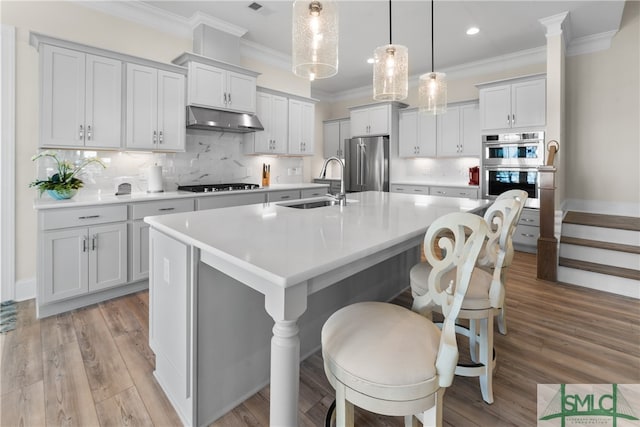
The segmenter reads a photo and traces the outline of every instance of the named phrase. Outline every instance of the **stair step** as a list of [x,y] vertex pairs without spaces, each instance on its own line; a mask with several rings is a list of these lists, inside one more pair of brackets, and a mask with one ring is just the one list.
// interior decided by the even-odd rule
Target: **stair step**
[[640,231],[640,217],[634,217],[614,215],[600,214],[585,212],[569,211],[565,216],[562,223],[584,225],[598,227],[620,229],[634,231]]
[[640,270],[624,268],[584,261],[561,257],[559,259],[559,265],[566,267],[583,270],[594,272],[602,274],[626,278],[636,280],[640,280]]
[[625,296],[640,300],[640,281],[615,276],[605,275],[589,271],[560,266],[558,268],[558,282],[567,283]]
[[572,237],[563,235],[561,238],[561,243],[576,245],[609,250],[632,253],[633,254],[640,254],[640,246],[631,245],[616,243],[606,242],[595,240]]

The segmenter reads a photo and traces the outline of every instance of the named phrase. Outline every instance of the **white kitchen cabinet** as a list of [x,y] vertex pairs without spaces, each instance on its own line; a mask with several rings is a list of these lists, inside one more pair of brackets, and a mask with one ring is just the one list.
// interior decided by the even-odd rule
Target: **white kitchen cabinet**
[[540,232],[540,222],[539,209],[529,208],[524,208],[513,236],[513,243],[516,250],[533,253],[537,253],[537,243]]
[[151,67],[128,63],[127,68],[126,115],[126,149],[134,149],[168,151],[185,151],[185,107],[184,98],[185,82],[184,75]]
[[122,77],[122,62],[118,60],[51,45],[44,45],[40,52],[42,65],[40,147],[121,148]]
[[391,118],[392,108],[390,104],[377,105],[362,107],[356,109],[352,109],[350,113],[350,123],[351,132],[352,137],[378,135],[389,135],[391,128]]
[[224,194],[207,197],[200,197],[196,199],[196,208],[198,211],[203,210],[245,205],[261,203],[265,203],[266,199],[265,193],[260,191],[261,192],[253,192],[238,194]]
[[460,187],[438,186],[431,186],[429,189],[429,194],[432,195],[450,197],[460,197],[465,198],[478,199],[478,189],[470,187]]
[[544,127],[546,123],[546,80],[544,76],[537,76],[521,78],[508,81],[495,82],[478,85],[480,97],[480,119],[482,131],[492,131],[510,129],[535,130]]
[[300,198],[303,199],[317,197],[321,197],[327,195],[329,192],[329,186],[325,187],[304,189],[300,190]]
[[418,109],[402,110],[399,116],[399,157],[436,157],[436,116],[431,114],[420,113]]
[[256,77],[198,62],[190,61],[188,65],[189,72],[188,83],[188,104],[205,107],[252,113],[256,113]]
[[344,141],[351,138],[350,119],[340,119],[338,120],[331,120],[323,122],[323,152],[324,158],[335,156],[339,158],[344,158]]
[[194,210],[194,199],[190,199],[164,200],[160,201],[136,203],[131,206],[131,218],[133,219],[130,230],[129,262],[130,270],[130,281],[136,281],[148,278],[149,272],[149,225],[144,222],[143,218],[147,216],[153,216],[184,212],[189,212]]
[[429,195],[429,187],[425,185],[415,185],[395,184],[391,184],[390,188],[390,192],[401,193],[414,194],[418,194]]
[[451,157],[480,156],[481,152],[481,134],[479,126],[479,106],[476,102],[472,104],[458,105],[448,106],[446,114],[438,115],[437,130],[437,153],[438,157]]
[[288,132],[288,154],[293,155],[314,155],[315,143],[314,145],[315,135],[315,105],[310,102],[303,101],[296,99],[289,99],[288,109],[289,107]]
[[244,134],[243,138],[244,154],[285,154],[288,149],[288,115],[289,107],[287,98],[279,95],[259,91],[256,96],[257,102],[257,109],[256,113],[265,130]]
[[123,222],[114,224],[98,225],[87,228],[79,228],[65,229],[45,232],[43,238],[43,285],[42,302],[47,303],[113,287],[127,282],[127,225]]
[[267,202],[274,202],[292,200],[301,199],[301,194],[300,190],[281,190],[279,191],[271,191],[267,193]]

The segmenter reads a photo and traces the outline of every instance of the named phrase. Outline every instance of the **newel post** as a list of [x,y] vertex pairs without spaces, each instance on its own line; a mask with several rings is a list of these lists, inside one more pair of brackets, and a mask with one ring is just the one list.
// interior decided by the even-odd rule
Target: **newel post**
[[555,154],[559,147],[557,141],[551,141],[549,145],[549,149],[547,165],[538,167],[538,174],[540,198],[540,235],[537,242],[537,278],[544,280],[556,282],[557,278],[558,256],[558,242],[554,235],[555,221],[555,191],[556,187],[555,178],[557,169],[553,165]]

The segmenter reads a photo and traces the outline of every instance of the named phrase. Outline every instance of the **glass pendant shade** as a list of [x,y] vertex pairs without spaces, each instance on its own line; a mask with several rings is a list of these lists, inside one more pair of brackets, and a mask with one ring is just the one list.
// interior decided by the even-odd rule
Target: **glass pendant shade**
[[298,76],[313,80],[331,77],[338,72],[338,14],[336,2],[332,0],[312,1],[295,0],[293,4],[292,47],[292,71]]
[[419,81],[419,98],[420,112],[425,113],[439,114],[447,112],[447,81],[445,73],[435,72],[429,72],[420,76]]
[[373,96],[374,100],[397,101],[406,99],[408,95],[408,48],[402,45],[392,44],[377,47],[374,52],[373,81],[374,92]]

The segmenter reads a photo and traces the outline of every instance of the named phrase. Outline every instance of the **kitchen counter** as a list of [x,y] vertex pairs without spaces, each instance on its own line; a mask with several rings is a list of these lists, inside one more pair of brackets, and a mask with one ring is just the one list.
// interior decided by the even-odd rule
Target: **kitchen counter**
[[404,179],[396,180],[390,182],[390,184],[407,185],[437,186],[446,187],[466,187],[475,189],[479,189],[479,185],[470,185],[465,181],[457,182],[453,182],[449,180],[445,181],[432,179],[426,180]]
[[151,227],[150,344],[156,355],[155,376],[186,425],[208,425],[270,382],[271,398],[270,426],[298,426],[299,360],[319,349],[321,325],[336,309],[359,300],[389,300],[408,287],[408,271],[419,259],[419,248],[426,230],[433,220],[449,212],[482,209],[489,201],[458,198],[375,192],[349,193],[347,206],[330,206],[306,210],[287,207],[292,202],[251,205],[146,218]]
[[88,191],[81,189],[76,196],[71,199],[65,200],[55,200],[45,195],[34,200],[34,209],[38,210],[58,208],[67,208],[106,204],[115,204],[185,198],[212,197],[235,194],[290,190],[314,188],[320,188],[327,185],[311,183],[300,183],[298,184],[274,184],[269,186],[251,190],[239,190],[202,193],[198,193],[183,191],[171,191],[158,193],[136,192],[126,195],[117,196],[110,192],[108,193],[99,191],[95,192]]

